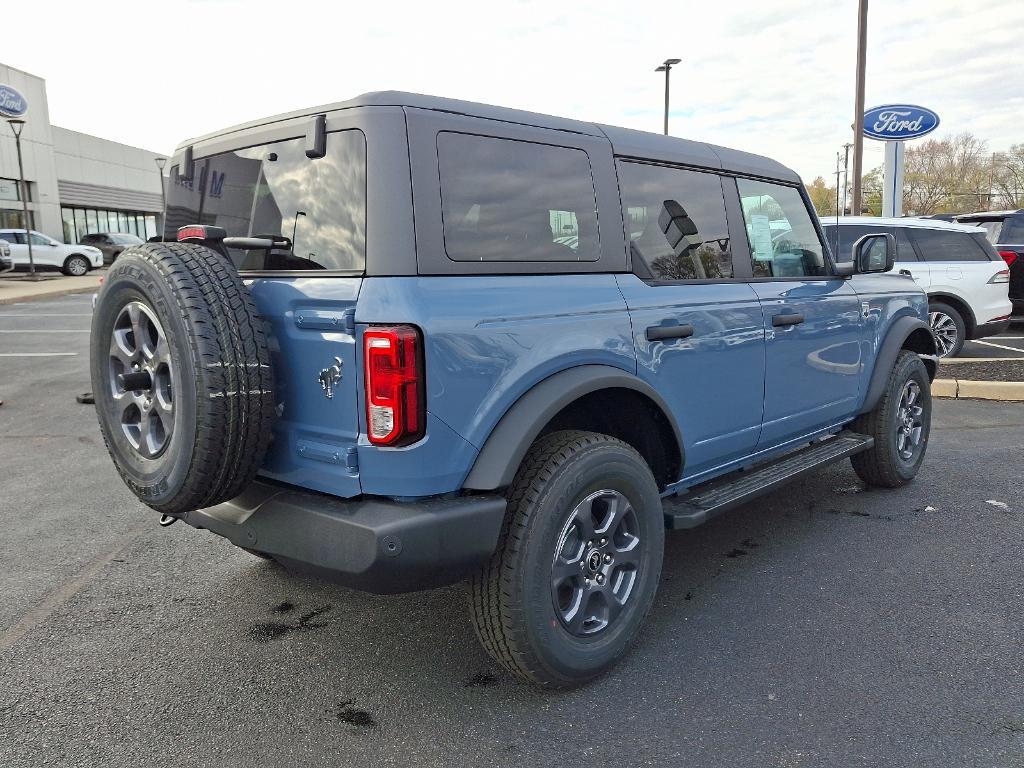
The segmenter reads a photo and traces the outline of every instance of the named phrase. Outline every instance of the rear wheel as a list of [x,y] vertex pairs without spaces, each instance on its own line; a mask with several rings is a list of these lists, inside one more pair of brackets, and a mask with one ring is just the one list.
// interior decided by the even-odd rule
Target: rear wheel
[[912,352],[902,351],[897,358],[884,391],[874,410],[859,417],[852,426],[853,431],[872,436],[875,442],[872,448],[851,457],[851,462],[859,477],[870,485],[893,488],[906,484],[916,476],[924,457],[930,432],[931,402],[930,387],[927,371],[921,359]]
[[72,255],[67,258],[62,269],[63,273],[68,276],[83,276],[89,271],[90,263],[84,256],[78,255]]
[[498,546],[489,564],[470,583],[475,632],[486,650],[510,672],[532,683],[552,687],[572,687],[601,675],[623,655],[651,606],[660,575],[664,541],[663,513],[658,489],[648,465],[632,447],[612,437],[588,432],[556,432],[539,439],[527,454],[510,489],[508,514]]
[[959,354],[966,340],[966,324],[960,312],[948,304],[940,302],[930,302],[929,307],[929,318],[931,327],[936,339],[937,352],[939,357],[954,357]]

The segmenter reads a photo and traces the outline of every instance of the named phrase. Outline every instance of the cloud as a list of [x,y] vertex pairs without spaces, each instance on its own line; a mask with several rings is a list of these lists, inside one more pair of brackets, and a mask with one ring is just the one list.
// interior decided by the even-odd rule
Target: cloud
[[[739,0],[733,3],[663,2],[469,2],[326,3],[309,0],[201,0],[143,3],[115,0],[97,5],[45,1],[5,6],[6,29],[26,29],[30,34],[6,35],[1,60],[47,78],[53,123],[157,151],[168,151],[181,140],[253,118],[344,99],[365,91],[391,88],[450,96],[655,131],[660,131],[663,79],[652,70],[666,56],[684,59],[672,74],[672,133],[771,156],[795,168],[806,179],[831,174],[840,145],[850,139],[853,110],[856,4],[853,0]],[[1024,22],[1024,3],[1014,0],[891,0],[872,4],[869,21],[867,105],[897,101],[918,102],[940,113],[943,132],[973,131],[999,150],[1024,139],[1019,127],[1024,85],[1016,52]],[[881,161],[881,144],[867,142],[867,168]]]

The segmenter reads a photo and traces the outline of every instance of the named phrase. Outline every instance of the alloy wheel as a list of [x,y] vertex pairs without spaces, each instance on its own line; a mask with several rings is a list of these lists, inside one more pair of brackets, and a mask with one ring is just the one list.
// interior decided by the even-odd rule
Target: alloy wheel
[[633,594],[642,566],[638,516],[628,498],[617,490],[598,490],[579,502],[571,512],[559,536],[552,564],[551,593],[555,611],[564,628],[573,635],[583,637],[593,636],[610,626],[622,612]]
[[905,385],[902,392],[897,413],[896,438],[896,448],[900,459],[906,462],[910,462],[914,460],[921,446],[923,431],[923,418],[924,410],[921,404],[922,393],[921,388],[917,381],[911,379]]
[[132,301],[123,307],[115,320],[109,348],[108,383],[124,436],[135,451],[145,458],[154,459],[164,451],[169,443],[174,428],[174,403],[171,358],[165,332],[152,310],[140,301]]
[[939,357],[946,357],[955,346],[958,340],[958,330],[955,321],[946,313],[939,311],[930,311],[929,316],[930,324],[938,345]]

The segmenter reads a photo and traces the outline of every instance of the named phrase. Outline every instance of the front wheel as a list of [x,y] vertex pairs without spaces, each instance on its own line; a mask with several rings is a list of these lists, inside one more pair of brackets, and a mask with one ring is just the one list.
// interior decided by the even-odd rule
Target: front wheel
[[471,583],[471,598],[475,632],[488,653],[513,674],[538,685],[563,688],[581,684],[605,672],[624,654],[651,606],[661,572],[664,541],[664,520],[658,488],[646,462],[632,447],[610,436],[587,432],[565,431],[545,435],[531,447],[510,489],[506,521],[494,556]]
[[67,258],[62,270],[66,276],[83,276],[89,271],[90,265],[89,261],[84,256],[78,255],[73,255]]
[[852,426],[852,430],[872,436],[875,442],[873,448],[851,456],[851,462],[856,472],[863,481],[874,486],[894,488],[904,485],[915,477],[924,458],[929,435],[932,404],[927,370],[919,357],[911,351],[901,351],[892,369],[885,389],[874,410],[859,417]]

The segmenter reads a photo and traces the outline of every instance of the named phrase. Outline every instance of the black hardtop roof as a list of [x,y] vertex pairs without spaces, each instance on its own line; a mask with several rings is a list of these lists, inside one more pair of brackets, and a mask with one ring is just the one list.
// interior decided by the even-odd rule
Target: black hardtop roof
[[725,170],[743,174],[799,182],[799,175],[782,164],[765,157],[706,143],[641,131],[454,99],[396,91],[377,91],[363,94],[349,100],[255,120],[183,142],[174,153],[182,151],[186,146],[288,119],[365,106],[395,106],[439,111],[505,122],[608,138],[615,154],[644,159]]

